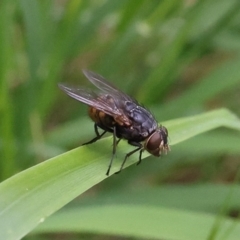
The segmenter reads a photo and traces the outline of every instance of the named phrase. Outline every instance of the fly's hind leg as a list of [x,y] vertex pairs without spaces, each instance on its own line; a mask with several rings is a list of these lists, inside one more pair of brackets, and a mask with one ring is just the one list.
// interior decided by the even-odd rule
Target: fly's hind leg
[[85,145],[93,143],[100,139],[101,139],[101,137],[108,131],[104,130],[103,133],[100,134],[98,130],[98,127],[96,123],[94,124],[94,128],[96,135],[96,137],[89,141],[81,145]]

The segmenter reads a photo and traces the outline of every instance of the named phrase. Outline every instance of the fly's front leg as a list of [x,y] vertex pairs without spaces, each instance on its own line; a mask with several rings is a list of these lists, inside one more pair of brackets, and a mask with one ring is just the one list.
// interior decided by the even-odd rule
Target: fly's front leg
[[140,151],[139,156],[139,162],[138,160],[137,165],[139,165],[141,163],[142,159],[142,153],[144,150],[144,149],[143,147]]
[[141,162],[142,160],[142,153],[144,150],[144,148],[143,148],[141,143],[137,142],[127,142],[130,144],[134,146],[141,147],[139,150],[140,150],[139,155],[139,159],[137,163],[138,166]]
[[94,124],[94,128],[96,135],[96,137],[89,141],[81,145],[85,145],[93,143],[100,139],[101,139],[101,137],[108,131],[104,130],[103,133],[100,134],[98,130],[98,127],[96,123]]
[[126,161],[130,155],[131,156],[134,153],[140,150],[139,159],[138,163],[137,163],[138,165],[141,161],[141,158],[143,149],[142,149],[143,147],[141,143],[132,141],[128,141],[129,144],[137,147],[137,148],[130,152],[126,154],[126,155],[121,165],[120,170],[115,173],[116,174],[120,173],[122,170],[126,162]]

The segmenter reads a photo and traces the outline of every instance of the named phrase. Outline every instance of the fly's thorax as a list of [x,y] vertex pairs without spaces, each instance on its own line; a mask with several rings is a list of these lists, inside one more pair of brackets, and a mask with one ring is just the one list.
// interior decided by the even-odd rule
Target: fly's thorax
[[162,126],[160,126],[147,138],[144,144],[144,148],[151,154],[158,157],[160,156],[162,152],[163,152],[167,153],[170,149],[168,143],[168,132],[166,128]]
[[119,116],[115,116],[114,119],[116,123],[120,126],[123,126],[130,127],[132,123],[125,115],[121,115]]

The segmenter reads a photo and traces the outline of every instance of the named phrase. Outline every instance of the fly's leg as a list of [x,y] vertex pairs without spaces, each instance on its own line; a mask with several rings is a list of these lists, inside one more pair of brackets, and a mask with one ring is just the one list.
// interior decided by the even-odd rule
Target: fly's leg
[[138,160],[137,165],[139,165],[142,161],[142,153],[144,150],[145,149],[141,149],[139,155],[139,162]]
[[116,143],[117,146],[118,144],[121,140],[121,138],[119,138]]
[[121,140],[121,138],[119,138],[116,142],[116,147],[118,144]]
[[94,124],[94,128],[96,135],[96,137],[89,141],[81,145],[85,145],[93,143],[100,139],[101,139],[101,137],[108,131],[104,130],[103,133],[100,134],[98,130],[98,127],[96,123]]
[[115,172],[115,174],[117,174],[121,172],[126,162],[126,161],[128,158],[130,156],[136,152],[140,150],[140,152],[138,164],[141,162],[141,158],[143,149],[142,148],[142,144],[138,142],[134,142],[128,141],[128,143],[134,146],[137,146],[137,148],[130,152],[126,154],[126,155],[122,163],[119,171]]
[[116,132],[116,128],[114,125],[113,130],[113,145],[112,156],[109,164],[108,169],[106,173],[107,177],[108,176],[113,162],[113,160],[115,156],[117,145],[121,139],[118,139],[117,141]]

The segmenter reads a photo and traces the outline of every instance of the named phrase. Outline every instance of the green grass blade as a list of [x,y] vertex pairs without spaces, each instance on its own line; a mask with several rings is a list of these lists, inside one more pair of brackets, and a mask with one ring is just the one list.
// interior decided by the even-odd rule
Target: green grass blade
[[[184,90],[183,94],[167,102],[161,106],[156,106],[150,109],[155,113],[156,118],[164,118],[162,117],[174,118],[178,115],[184,115],[188,112],[193,112],[205,103],[225,91],[230,91],[238,86],[240,82],[240,68],[239,70],[240,59],[236,58],[218,66],[217,68],[208,75],[204,77],[198,82],[194,84],[185,91]],[[191,104],[188,102],[191,101]]]
[[13,174],[16,170],[15,157],[16,151],[16,147],[14,137],[14,126],[13,122],[14,116],[14,109],[12,99],[10,93],[10,83],[13,79],[9,73],[11,68],[13,58],[12,43],[12,11],[12,5],[11,1],[1,1],[0,6],[0,117],[1,115],[0,122],[0,180],[5,179]]
[[[209,28],[200,34],[202,35],[195,37],[198,38],[190,41],[195,41],[193,45],[190,49],[187,48],[189,43],[193,28],[196,29],[196,21],[204,22],[201,14],[203,9],[208,9],[206,5],[207,4],[212,1],[198,1],[196,4],[186,17],[186,20],[176,35],[173,41],[166,49],[157,67],[151,72],[149,76],[141,87],[136,98],[145,103],[151,101],[151,102],[158,101],[164,96],[172,84],[178,80],[178,74],[182,69],[184,65],[191,62],[203,53],[207,48],[213,39],[233,20],[236,15],[237,17],[239,12],[240,6],[239,1],[230,2],[229,6],[224,8],[225,13],[220,16],[214,24],[208,26],[205,22],[204,26]],[[217,7],[214,5],[215,9]],[[148,97],[151,96],[151,99]]]
[[206,156],[213,155],[215,154],[219,156],[221,155],[222,156],[226,154],[232,155],[236,155],[240,154],[239,142],[240,134],[235,132],[229,131],[215,131],[213,132],[206,133],[199,136],[195,137],[176,146],[177,149],[176,152],[181,152],[188,156]]
[[[171,185],[167,185],[159,187],[134,189],[129,192],[129,189],[118,192],[111,191],[107,191],[103,194],[94,198],[88,197],[82,199],[78,209],[75,208],[76,214],[73,214],[73,207],[68,208],[52,217],[36,229],[35,233],[58,232],[65,231],[80,232],[85,231],[108,234],[111,233],[117,235],[126,235],[121,232],[125,232],[127,236],[131,235],[137,237],[145,237],[152,233],[159,233],[158,238],[162,239],[166,238],[165,234],[169,234],[168,238],[179,239],[176,234],[175,229],[181,228],[183,239],[188,239],[191,233],[195,240],[197,236],[202,236],[202,239],[207,239],[207,235],[210,236],[216,222],[213,214],[217,214],[222,210],[224,202],[227,200],[227,208],[221,213],[227,214],[234,209],[238,209],[240,205],[239,199],[240,195],[240,189],[238,185],[200,184],[187,186]],[[149,210],[146,215],[133,221],[135,224],[144,228],[144,231],[140,233],[131,227],[133,219],[128,217],[128,212],[120,217],[120,221],[115,223],[119,228],[109,225],[109,229],[105,228],[110,218],[117,219],[111,215],[115,214],[112,206],[113,202],[117,209],[123,206],[136,206],[143,209],[143,214],[147,204]],[[158,209],[158,223],[171,219],[161,214],[161,211],[168,211],[175,208],[175,215],[181,214],[182,220],[174,224],[174,221],[168,224],[167,232],[164,224],[164,234],[159,230],[159,226],[153,226],[147,215],[151,213],[151,209]],[[240,226],[232,221],[229,227],[224,226],[223,222],[227,219],[222,216],[221,221],[217,222],[219,230],[216,235],[218,240],[219,235],[227,234],[232,240],[236,237],[235,233],[239,233],[233,228]],[[190,218],[184,219],[184,215],[190,213],[195,219],[193,224],[193,228],[188,231],[183,231],[188,228]],[[95,223],[90,229],[90,216],[97,221],[100,220],[101,222]],[[98,215],[102,213],[103,209],[107,212],[100,218],[94,218],[95,214]],[[198,226],[204,223],[206,227],[204,231]],[[205,217],[210,215],[211,221]],[[66,226],[66,218],[70,220]],[[125,226],[120,223],[125,221]],[[95,210],[92,216],[92,208]],[[98,226],[97,229],[93,226]]]
[[[240,206],[240,186],[236,184],[198,184],[191,184],[181,185],[167,184],[159,186],[144,187],[133,189],[130,187],[126,187],[119,191],[111,188],[101,192],[93,198],[92,195],[79,199],[77,203],[77,206],[85,207],[105,205],[107,206],[113,203],[120,206],[122,204],[127,205],[131,204],[136,205],[142,205],[146,203],[151,206],[157,206],[185,210],[195,212],[202,212],[216,214],[221,211],[224,203],[229,199],[225,213],[229,212],[233,209],[238,209]],[[67,207],[76,207],[76,202],[75,203]],[[227,197],[231,194],[230,199]]]
[[[86,232],[136,237],[150,239],[154,238],[159,239],[197,240],[208,239],[209,234],[214,224],[215,219],[215,215],[191,212],[192,211],[184,211],[153,206],[126,204],[120,205],[97,206],[79,209],[71,209],[58,213],[39,227],[38,231],[43,232],[70,232]],[[232,220],[225,218],[220,227],[217,237],[221,236],[225,232],[230,228],[234,226],[227,239],[230,240],[234,240],[238,239],[240,232],[240,223],[236,223]]]
[[[21,0],[23,1],[19,1],[20,6],[23,14],[23,18],[26,30],[26,38],[28,50],[29,67],[31,75],[31,79],[30,84],[37,83],[35,82],[38,78],[37,73],[38,75],[40,61],[43,57],[44,51],[44,38],[45,30],[46,26],[43,26],[43,21],[41,21],[42,16],[41,15],[40,7],[41,3],[35,0],[31,1]],[[32,89],[35,86],[33,85]]]
[[238,117],[230,112],[229,110],[225,109],[221,109],[198,115],[192,117],[176,119],[176,120],[167,121],[171,139],[172,144],[175,144],[181,142],[201,133],[205,132],[210,130],[221,126],[238,130],[240,130],[240,122]]
[[[40,223],[47,217],[59,209],[80,194],[106,178],[105,174],[108,164],[110,156],[109,149],[111,148],[112,138],[106,138],[91,145],[83,146],[48,160],[16,175],[0,184],[0,194],[1,198],[0,203],[0,236],[4,239],[18,239],[24,236]],[[169,130],[172,145],[204,132],[221,126],[228,127],[240,130],[240,122],[238,118],[226,109],[221,109],[193,117],[178,119],[163,123]],[[119,169],[119,166],[126,152],[130,151],[133,148],[125,142],[119,144],[118,150],[118,154],[111,172],[112,173]],[[133,157],[127,162],[126,166],[130,165],[137,160]],[[148,155],[145,153],[143,159]]]

